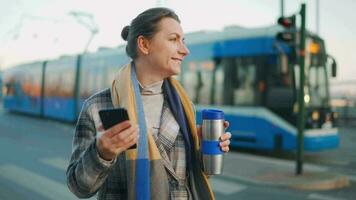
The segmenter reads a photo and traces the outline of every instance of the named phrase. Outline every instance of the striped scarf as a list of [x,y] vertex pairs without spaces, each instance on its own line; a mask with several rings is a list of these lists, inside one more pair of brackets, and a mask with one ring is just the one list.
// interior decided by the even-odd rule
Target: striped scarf
[[[167,179],[166,172],[162,162],[160,153],[156,145],[150,129],[147,128],[135,68],[133,64],[128,64],[120,69],[119,73],[116,75],[111,88],[111,97],[114,107],[123,107],[127,109],[130,120],[133,124],[139,124],[140,128],[140,136],[136,149],[126,150],[126,161],[128,192],[128,199],[140,199],[144,200],[153,199],[164,199],[169,196],[169,189],[166,181],[161,179]],[[163,87],[166,94],[169,105],[183,135],[186,146],[187,171],[189,180],[190,189],[194,199],[215,199],[206,175],[202,171],[199,152],[200,144],[196,128],[194,109],[189,98],[180,84],[174,78],[170,77],[164,83]]]

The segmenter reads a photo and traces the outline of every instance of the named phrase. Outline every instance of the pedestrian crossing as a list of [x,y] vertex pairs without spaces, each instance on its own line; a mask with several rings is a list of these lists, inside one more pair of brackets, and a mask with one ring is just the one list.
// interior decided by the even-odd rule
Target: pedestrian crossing
[[339,198],[326,195],[314,193],[310,194],[309,194],[307,198],[313,200],[346,200],[343,198]]
[[0,170],[1,172],[0,176],[6,179],[15,183],[21,187],[23,187],[29,190],[39,194],[47,199],[52,200],[68,199],[69,200],[74,199],[78,199],[70,193],[66,185],[57,182],[44,176],[38,174],[24,168],[14,165],[10,164],[0,165]]
[[[46,199],[53,200],[73,200],[78,199],[75,195],[70,192],[66,184],[66,183],[56,181],[42,174],[36,173],[23,167],[17,165],[11,164],[2,164],[0,167],[0,177],[6,180],[14,183],[20,187],[22,187],[37,194],[38,194]],[[63,172],[63,176],[65,176],[65,172],[68,165],[68,160],[60,157],[52,157],[50,158],[45,158],[39,159],[39,162],[43,164],[59,170]],[[96,199],[94,196],[90,200]]]
[[225,195],[230,195],[244,190],[248,187],[245,185],[234,182],[223,180],[216,177],[212,177],[214,178],[210,178],[210,182],[212,186],[213,191],[220,194]]
[[[42,196],[47,199],[54,200],[60,200],[64,199],[68,200],[77,199],[69,190],[65,183],[61,183],[43,175],[32,171],[17,165],[11,164],[2,164],[0,167],[0,177],[5,179],[11,181],[17,185]],[[242,184],[222,179],[217,176],[210,178],[211,185],[214,192],[221,195],[231,195],[242,191],[248,188],[247,186]],[[52,167],[63,172],[63,176],[65,176],[65,172],[69,162],[68,160],[61,157],[52,157],[48,158],[42,158],[37,161],[42,164]],[[91,199],[95,199],[93,196]]]
[[55,157],[53,158],[43,158],[39,160],[42,163],[57,169],[59,170],[63,170],[65,171],[69,163],[69,161],[60,157]]

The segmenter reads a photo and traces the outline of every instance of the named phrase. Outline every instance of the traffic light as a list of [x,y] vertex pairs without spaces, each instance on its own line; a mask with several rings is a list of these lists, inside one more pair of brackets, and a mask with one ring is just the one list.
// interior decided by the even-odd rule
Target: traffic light
[[282,32],[278,32],[276,36],[276,39],[280,41],[283,41],[289,44],[296,44],[296,15],[291,15],[293,16],[285,17],[280,17],[278,20],[278,24],[285,28],[284,29]]

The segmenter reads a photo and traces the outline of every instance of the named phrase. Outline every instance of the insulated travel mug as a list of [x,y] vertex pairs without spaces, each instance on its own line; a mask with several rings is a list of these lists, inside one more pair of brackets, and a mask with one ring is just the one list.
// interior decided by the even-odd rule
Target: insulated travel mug
[[223,163],[223,156],[224,152],[221,149],[219,145],[220,141],[220,137],[225,133],[224,126],[224,115],[223,111],[214,109],[206,109],[202,111],[202,150],[203,162],[204,172],[209,175],[214,175],[222,173]]

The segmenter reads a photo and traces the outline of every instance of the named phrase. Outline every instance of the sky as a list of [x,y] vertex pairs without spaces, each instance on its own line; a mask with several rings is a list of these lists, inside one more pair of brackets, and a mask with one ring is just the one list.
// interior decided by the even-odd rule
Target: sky
[[[93,20],[81,17],[87,22],[95,22],[98,31],[87,49],[92,52],[101,47],[115,47],[125,43],[121,38],[121,31],[124,26],[129,24],[131,20],[141,12],[151,7],[162,6],[168,7],[174,10],[180,18],[182,27],[185,33],[203,30],[221,30],[224,26],[235,25],[251,28],[276,24],[277,19],[280,15],[280,0],[142,0],[131,0],[126,1],[112,0],[0,0],[0,70],[21,63],[37,60],[52,59],[64,55],[82,53],[91,35],[89,29],[79,23],[77,18],[69,13],[78,12],[89,13],[93,16]],[[335,81],[350,80],[356,80],[356,56],[354,55],[356,44],[356,11],[356,0],[319,0],[320,20],[319,33],[326,43],[327,52],[336,58],[338,66],[338,76]],[[316,23],[316,0],[285,0],[285,16],[299,11],[301,3],[307,3],[307,29],[313,32],[317,32]]]

